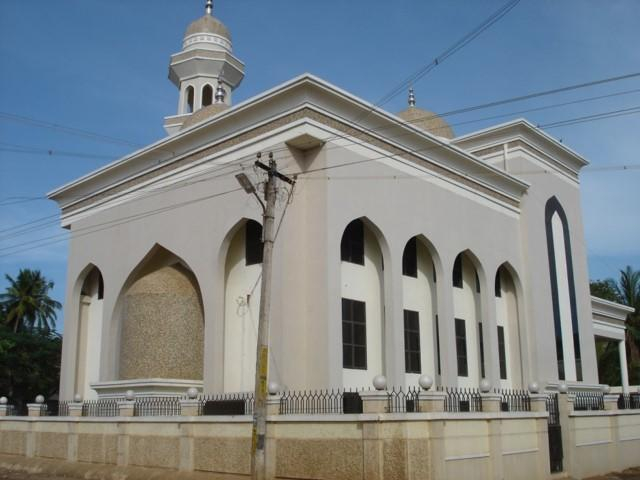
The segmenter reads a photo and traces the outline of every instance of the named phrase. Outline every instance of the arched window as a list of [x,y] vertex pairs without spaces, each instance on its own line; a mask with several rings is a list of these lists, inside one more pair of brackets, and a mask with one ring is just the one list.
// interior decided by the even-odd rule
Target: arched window
[[[545,213],[545,219],[552,299],[558,371],[558,379],[563,380],[574,380],[582,381],[582,371],[577,312],[575,288],[569,228],[566,214],[556,197],[552,197],[546,204]],[[567,359],[573,353],[575,365],[568,364]]]
[[186,90],[185,95],[185,113],[193,113],[194,109],[194,89],[192,86],[188,86]]
[[202,107],[210,106],[213,102],[213,89],[210,84],[209,86],[208,84],[203,87],[202,92]]

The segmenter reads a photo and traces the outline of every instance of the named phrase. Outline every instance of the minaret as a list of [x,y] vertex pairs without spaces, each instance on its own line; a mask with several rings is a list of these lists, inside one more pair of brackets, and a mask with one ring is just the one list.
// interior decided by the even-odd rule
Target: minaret
[[205,6],[205,15],[190,24],[185,33],[181,52],[172,55],[169,70],[169,78],[179,90],[178,114],[165,118],[165,128],[169,134],[178,132],[186,120],[194,113],[215,104],[211,109],[219,111],[231,105],[232,98],[231,93],[242,81],[244,74],[244,64],[232,55],[231,35],[225,25],[213,16],[213,0],[207,0]]

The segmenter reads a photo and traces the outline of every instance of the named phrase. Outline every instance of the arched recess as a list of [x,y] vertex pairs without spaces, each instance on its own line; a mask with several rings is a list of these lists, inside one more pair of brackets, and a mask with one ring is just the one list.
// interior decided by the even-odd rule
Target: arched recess
[[226,251],[224,281],[225,288],[224,299],[224,390],[228,392],[250,391],[254,389],[258,320],[260,301],[260,277],[262,270],[262,225],[254,220],[245,219],[235,227]]
[[188,86],[185,91],[184,100],[184,106],[183,110],[185,114],[194,113],[195,91],[193,86]]
[[521,301],[521,291],[517,274],[511,265],[505,262],[497,269],[495,278],[494,291],[496,306],[496,322],[498,330],[498,351],[500,387],[505,388],[519,388],[523,386],[522,342]]
[[559,380],[582,381],[582,370],[578,323],[572,254],[569,229],[567,217],[558,199],[554,196],[547,201],[545,209],[545,220],[554,324],[558,376]]
[[211,85],[207,84],[203,86],[202,93],[202,106],[203,108],[212,104],[213,102],[213,88]]
[[157,243],[129,276],[120,293],[116,309],[118,331],[117,379],[122,380],[159,378],[201,381],[203,376],[204,318],[201,294],[197,279],[189,266],[180,258]]
[[454,314],[458,381],[458,385],[462,387],[477,387],[480,380],[486,376],[486,371],[484,346],[486,342],[484,338],[485,328],[482,321],[480,297],[484,276],[479,260],[472,252],[466,250],[458,254],[454,262],[452,283],[453,288]]
[[432,244],[422,235],[412,237],[407,243],[403,251],[403,303],[405,378],[405,386],[413,386],[417,384],[418,379],[421,374],[428,374],[434,379],[440,374],[439,363],[439,352],[436,283],[437,279],[435,261],[437,254]]
[[380,242],[384,240],[379,230],[367,218],[363,217],[352,221],[346,226],[341,239],[341,293],[342,315],[342,345],[343,385],[349,387],[370,385],[372,377],[384,371],[384,302],[383,255]]
[[78,392],[85,400],[95,397],[94,391],[90,388],[90,384],[99,380],[100,364],[100,335],[102,331],[103,316],[104,283],[101,271],[95,266],[91,264],[84,269],[78,279],[80,287],[78,302],[78,317],[76,343],[74,394]]

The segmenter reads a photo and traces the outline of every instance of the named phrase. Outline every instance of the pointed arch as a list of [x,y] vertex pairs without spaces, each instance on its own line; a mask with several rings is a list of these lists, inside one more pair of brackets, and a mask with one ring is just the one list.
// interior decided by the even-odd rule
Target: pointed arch
[[189,85],[185,90],[183,111],[186,115],[194,112],[195,102],[195,90],[193,86]]
[[500,383],[503,388],[515,388],[524,385],[523,357],[524,349],[522,342],[523,333],[522,314],[524,310],[522,303],[523,299],[522,287],[517,272],[509,262],[504,262],[496,270],[494,285],[495,289],[494,293],[496,304],[496,322],[498,329],[498,343],[499,373]]
[[79,274],[75,284],[74,291],[75,305],[77,305],[77,317],[75,347],[74,385],[74,394],[78,393],[85,399],[94,397],[90,387],[91,383],[99,380],[100,342],[100,336],[102,329],[103,317],[104,282],[102,273],[98,267],[90,263]]
[[478,257],[471,250],[467,249],[456,255],[452,269],[454,312],[458,382],[460,386],[469,387],[475,387],[481,379],[486,376],[484,347],[485,343],[485,335],[481,311],[481,293],[482,285],[486,285],[484,268]]
[[130,273],[118,296],[113,325],[116,343],[115,369],[117,379],[122,380],[155,378],[197,380],[202,380],[204,340],[204,317],[201,291],[195,274],[185,261],[161,245],[156,243]]
[[209,84],[205,84],[202,89],[202,106],[203,108],[212,104],[213,102],[213,87]]
[[384,371],[384,301],[385,297],[384,282],[384,257],[389,248],[381,230],[368,217],[358,217],[348,222],[342,232],[340,253],[341,265],[340,269],[341,281],[342,329],[343,374],[342,378],[344,386],[368,386],[373,376]]
[[[566,214],[557,197],[553,196],[547,202],[545,206],[545,222],[553,312],[558,372],[558,379],[563,380],[575,380],[582,381],[582,368],[573,264],[569,225]],[[571,357],[571,350],[574,358],[573,364],[568,363],[567,354]]]
[[424,235],[419,234],[410,238],[405,245],[402,256],[403,260],[402,265],[403,277],[402,281],[405,375],[405,386],[415,385],[420,374],[427,374],[436,379],[440,373],[439,330],[437,311],[436,280],[437,282],[436,264],[441,265],[440,259],[434,246]]

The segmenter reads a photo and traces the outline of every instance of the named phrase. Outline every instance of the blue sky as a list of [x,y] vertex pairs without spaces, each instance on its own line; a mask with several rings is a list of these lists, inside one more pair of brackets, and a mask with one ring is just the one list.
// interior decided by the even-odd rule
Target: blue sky
[[[169,56],[179,50],[186,25],[204,13],[204,0],[57,0],[1,0],[0,5],[0,112],[91,131],[127,142],[98,140],[0,117],[0,274],[16,274],[20,267],[38,268],[55,281],[54,298],[64,300],[67,246],[65,241],[34,248],[41,239],[48,240],[62,232],[54,221],[21,236],[8,237],[14,226],[57,214],[56,204],[42,198],[48,191],[163,136],[162,118],[177,111],[177,91],[167,78]],[[376,0],[216,0],[214,14],[228,26],[233,36],[234,54],[246,63],[245,79],[233,96],[237,103],[304,72],[311,72],[362,98],[375,103],[412,72],[426,64],[505,3],[501,0],[399,0],[393,3]],[[548,89],[640,71],[640,3],[636,0],[523,0],[507,16],[415,85],[419,107],[441,112]],[[615,276],[627,263],[640,269],[640,254],[637,188],[640,170],[586,171],[582,175],[583,216],[591,279]],[[521,116],[540,124],[640,105],[640,92],[523,114],[512,112],[608,94],[640,89],[640,78],[449,117],[458,135]],[[640,164],[640,114],[548,130],[599,167]],[[406,107],[404,92],[383,106],[394,113]],[[510,113],[502,119],[455,125],[461,122]],[[25,152],[23,146],[44,151],[53,150],[55,155]],[[8,255],[13,245],[22,245],[30,250]],[[80,153],[79,157],[56,155],[56,151]],[[6,287],[4,276],[0,280],[0,291]]]

